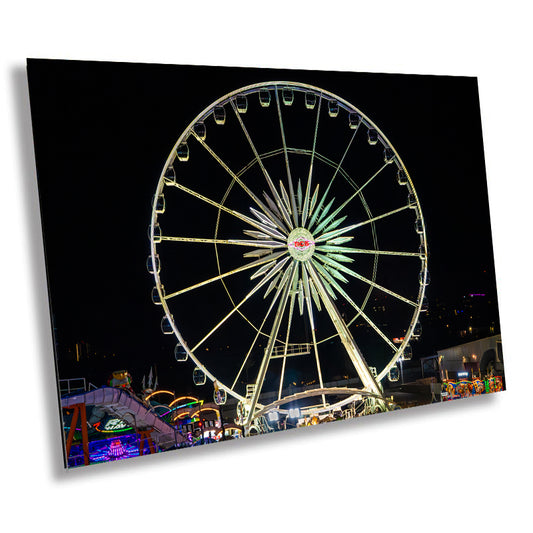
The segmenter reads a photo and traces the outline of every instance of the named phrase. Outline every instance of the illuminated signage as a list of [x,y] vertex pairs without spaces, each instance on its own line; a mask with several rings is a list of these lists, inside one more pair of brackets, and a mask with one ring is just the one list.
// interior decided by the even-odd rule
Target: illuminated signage
[[457,377],[468,377],[468,372],[466,371],[462,371],[464,372],[459,372],[457,373]]
[[103,429],[105,431],[115,431],[123,429],[130,427],[123,420],[114,418],[116,419],[111,419],[107,421]]
[[309,240],[305,239],[300,239],[289,243],[289,246],[302,249],[304,248],[308,248],[310,246],[315,244],[315,243]]
[[306,261],[310,259],[313,254],[315,247],[315,242],[312,234],[304,228],[299,227],[294,229],[289,235],[287,241],[288,249],[291,256],[298,261]]

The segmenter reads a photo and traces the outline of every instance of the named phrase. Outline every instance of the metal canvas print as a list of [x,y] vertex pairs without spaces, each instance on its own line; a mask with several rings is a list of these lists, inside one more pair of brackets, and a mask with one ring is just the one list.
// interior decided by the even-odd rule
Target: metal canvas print
[[477,83],[476,77],[461,77],[28,59],[27,66],[57,378],[65,467],[70,468],[205,445],[370,415],[403,416],[389,411],[489,394],[505,389],[505,382]]

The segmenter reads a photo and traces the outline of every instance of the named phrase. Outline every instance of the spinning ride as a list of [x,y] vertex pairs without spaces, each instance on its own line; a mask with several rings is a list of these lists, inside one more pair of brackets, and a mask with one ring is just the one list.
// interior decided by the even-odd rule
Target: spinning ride
[[393,408],[383,393],[382,380],[399,380],[398,362],[411,357],[411,341],[420,336],[419,314],[426,309],[425,288],[429,281],[425,224],[416,191],[400,156],[379,128],[358,108],[330,92],[307,84],[279,81],[251,85],[224,95],[205,109],[184,129],[167,158],[154,195],[149,237],[152,251],[146,264],[155,281],[151,299],[163,308],[162,332],[176,336],[175,360],[195,362],[194,382],[200,386],[208,379],[215,383],[216,390],[237,398],[240,421],[249,429],[255,421],[273,412],[294,416],[309,416],[332,411],[349,403],[362,402],[366,414]]

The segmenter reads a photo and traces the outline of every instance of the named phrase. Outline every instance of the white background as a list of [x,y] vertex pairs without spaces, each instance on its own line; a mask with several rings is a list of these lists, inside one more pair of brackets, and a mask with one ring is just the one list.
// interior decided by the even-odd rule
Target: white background
[[[0,519],[6,531],[91,531],[97,529],[140,531],[188,529],[326,531],[362,530],[437,531],[530,531],[531,480],[531,305],[531,167],[532,139],[531,28],[525,2],[412,1],[322,2],[258,1],[223,1],[182,2],[89,1],[3,2],[0,15],[1,85],[1,301],[1,480]],[[46,284],[25,69],[26,57],[269,67],[478,76],[508,391],[501,394],[259,438],[63,472]]]

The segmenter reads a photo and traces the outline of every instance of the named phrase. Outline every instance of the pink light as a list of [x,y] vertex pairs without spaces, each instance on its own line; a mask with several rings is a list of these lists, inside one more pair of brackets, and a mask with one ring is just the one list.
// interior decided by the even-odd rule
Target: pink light
[[112,441],[109,447],[109,454],[108,452],[109,457],[119,457],[125,454],[125,449],[120,440],[114,440],[116,441]]

